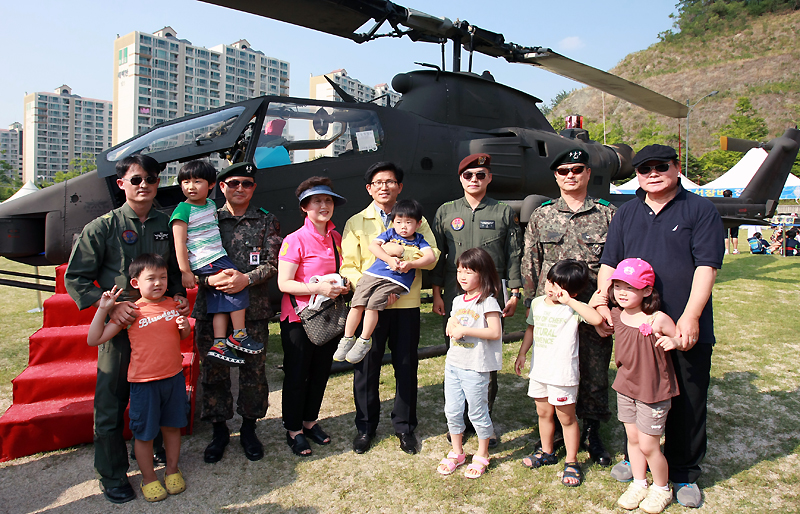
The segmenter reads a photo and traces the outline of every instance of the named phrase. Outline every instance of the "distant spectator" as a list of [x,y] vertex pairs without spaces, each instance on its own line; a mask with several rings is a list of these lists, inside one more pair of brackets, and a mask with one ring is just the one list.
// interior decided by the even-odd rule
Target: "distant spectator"
[[769,242],[763,239],[761,232],[755,232],[752,237],[748,238],[749,247],[752,254],[765,254],[769,253]]
[[[739,225],[724,229],[725,237],[724,242],[725,250],[724,254],[739,254],[738,245],[738,241]],[[733,194],[732,190],[727,189],[723,191],[723,197],[727,198],[731,198]],[[729,245],[729,240],[730,242],[730,248]]]

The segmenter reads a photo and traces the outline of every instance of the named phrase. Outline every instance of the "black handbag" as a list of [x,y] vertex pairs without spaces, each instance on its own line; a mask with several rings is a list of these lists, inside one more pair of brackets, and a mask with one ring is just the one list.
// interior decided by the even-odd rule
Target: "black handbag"
[[[319,309],[314,310],[307,308],[303,309],[299,314],[300,319],[307,336],[314,345],[323,345],[343,334],[349,309],[348,300],[353,295],[341,294],[335,298],[326,300],[322,303]],[[337,267],[337,272],[340,265],[340,259],[334,240],[333,246]],[[294,295],[290,295],[291,303],[296,310],[297,304]]]

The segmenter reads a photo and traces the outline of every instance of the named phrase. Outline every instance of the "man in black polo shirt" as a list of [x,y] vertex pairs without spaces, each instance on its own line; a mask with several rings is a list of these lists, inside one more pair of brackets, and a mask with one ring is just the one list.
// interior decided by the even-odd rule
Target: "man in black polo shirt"
[[[636,198],[623,205],[611,221],[598,277],[598,299],[607,292],[610,276],[619,262],[626,258],[642,258],[651,264],[656,274],[655,286],[662,298],[662,310],[675,321],[681,344],[680,351],[670,351],[680,388],[680,395],[673,398],[666,425],[664,452],[669,465],[669,474],[678,500],[683,506],[698,507],[703,499],[696,483],[701,473],[700,465],[706,452],[706,405],[714,338],[711,293],[717,273],[723,262],[723,225],[718,212],[710,201],[687,191],[680,185],[679,166],[675,149],[661,145],[649,145],[636,154],[633,161],[640,183]],[[614,327],[607,327],[609,334]]]

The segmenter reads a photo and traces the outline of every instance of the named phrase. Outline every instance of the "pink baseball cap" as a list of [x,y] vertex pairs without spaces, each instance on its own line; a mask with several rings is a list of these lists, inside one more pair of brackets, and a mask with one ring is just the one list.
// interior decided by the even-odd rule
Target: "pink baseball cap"
[[638,289],[642,289],[648,286],[654,286],[655,278],[654,270],[649,263],[639,258],[628,258],[620,262],[611,277],[611,280],[620,280]]

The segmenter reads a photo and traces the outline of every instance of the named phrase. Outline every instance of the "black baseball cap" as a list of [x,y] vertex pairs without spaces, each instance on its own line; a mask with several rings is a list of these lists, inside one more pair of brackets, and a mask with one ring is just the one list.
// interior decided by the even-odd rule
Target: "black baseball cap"
[[636,153],[632,161],[632,166],[636,168],[648,161],[654,161],[667,162],[677,159],[678,156],[673,147],[657,144],[653,144],[644,147],[640,151]]

